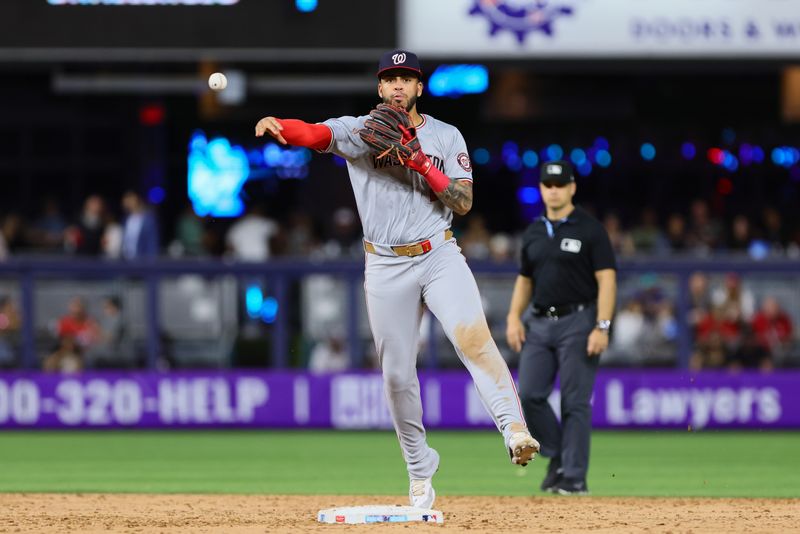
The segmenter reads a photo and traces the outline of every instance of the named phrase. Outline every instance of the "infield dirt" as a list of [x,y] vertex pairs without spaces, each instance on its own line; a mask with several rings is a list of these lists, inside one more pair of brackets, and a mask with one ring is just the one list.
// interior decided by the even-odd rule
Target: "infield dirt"
[[316,512],[322,508],[376,504],[407,504],[405,497],[377,496],[173,495],[109,494],[0,494],[0,532],[73,532],[180,533],[188,532],[213,533],[352,532],[427,531],[474,532],[710,532],[740,533],[793,531],[800,522],[800,499],[736,499],[573,497],[440,497],[434,507],[444,512],[444,525],[421,524],[327,525],[316,523]]

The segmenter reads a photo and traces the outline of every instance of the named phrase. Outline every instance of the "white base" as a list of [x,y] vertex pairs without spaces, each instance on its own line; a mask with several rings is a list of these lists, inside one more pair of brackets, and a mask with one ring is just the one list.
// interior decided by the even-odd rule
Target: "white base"
[[366,506],[347,507],[324,509],[318,512],[318,521],[322,523],[364,524],[369,523],[394,523],[413,522],[444,523],[444,518],[442,512],[437,510],[419,508],[408,506],[386,505],[372,505]]

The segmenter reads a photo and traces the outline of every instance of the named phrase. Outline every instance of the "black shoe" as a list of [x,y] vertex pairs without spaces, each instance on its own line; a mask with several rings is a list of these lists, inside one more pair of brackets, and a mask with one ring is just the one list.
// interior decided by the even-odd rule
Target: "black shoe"
[[584,479],[578,479],[562,477],[558,483],[553,488],[553,492],[562,495],[587,495],[589,491]]
[[547,473],[540,486],[541,491],[554,493],[555,487],[562,477],[563,471],[560,460],[556,458],[552,458],[549,464]]

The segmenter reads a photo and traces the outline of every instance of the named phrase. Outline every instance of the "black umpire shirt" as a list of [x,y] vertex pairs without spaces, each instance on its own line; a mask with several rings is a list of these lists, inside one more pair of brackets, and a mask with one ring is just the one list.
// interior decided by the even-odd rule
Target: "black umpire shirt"
[[598,288],[594,272],[605,269],[616,269],[614,253],[607,233],[601,223],[577,205],[569,216],[559,221],[549,221],[543,216],[534,221],[526,230],[523,237],[520,274],[533,280],[533,290],[532,303],[540,307],[559,306],[593,302],[597,300]]

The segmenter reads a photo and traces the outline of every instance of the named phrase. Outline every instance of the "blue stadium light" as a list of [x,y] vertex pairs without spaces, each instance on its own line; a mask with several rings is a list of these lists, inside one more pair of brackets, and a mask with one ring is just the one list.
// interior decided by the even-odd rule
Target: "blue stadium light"
[[245,302],[248,315],[252,318],[258,318],[261,316],[261,312],[264,302],[262,291],[258,285],[251,285],[247,287],[245,294]]
[[535,168],[539,162],[539,158],[535,150],[525,150],[522,157],[523,163],[527,168]]
[[482,65],[440,65],[429,78],[427,86],[430,93],[434,96],[440,97],[444,96],[455,98],[467,94],[479,94],[487,91],[489,83],[488,69]]
[[587,160],[586,152],[580,148],[576,148],[571,151],[570,156],[571,161],[576,165],[580,166],[584,162]]
[[681,147],[681,153],[684,159],[691,160],[696,156],[696,148],[694,144],[690,142],[684,142]]
[[281,162],[282,151],[280,147],[275,143],[268,143],[263,150],[264,164],[270,167],[275,167],[280,166]]
[[800,163],[800,150],[798,150],[794,147],[787,146],[785,150],[787,155],[787,159],[789,163],[789,166],[793,165],[796,163]]
[[295,4],[298,11],[306,13],[313,12],[318,6],[318,0],[295,0]]
[[239,196],[242,187],[250,175],[250,167],[246,151],[241,146],[232,146],[228,140],[223,138],[216,138],[209,141],[204,134],[197,132],[191,137],[189,147],[187,181],[188,195],[192,202],[194,211],[200,216],[233,217],[240,216],[244,208],[243,203]]
[[540,192],[536,187],[527,186],[525,187],[521,187],[518,191],[518,199],[520,203],[527,205],[533,205],[539,203],[541,199]]
[[645,143],[641,145],[640,152],[642,158],[647,161],[651,161],[655,158],[656,154],[656,149],[652,143]]
[[578,165],[578,171],[581,176],[587,176],[592,173],[593,167],[589,160],[584,160],[582,164]]
[[739,159],[743,165],[749,165],[753,160],[753,147],[747,143],[743,143],[739,149]]
[[247,151],[248,160],[251,166],[259,167],[264,165],[264,158],[263,151],[258,149],[251,149]]
[[484,148],[478,148],[473,151],[473,158],[474,162],[478,165],[483,165],[487,164],[490,160],[490,154],[488,150]]
[[277,300],[272,297],[268,297],[264,299],[260,312],[260,316],[262,321],[268,324],[274,323],[277,315],[279,306]]
[[549,161],[557,160],[561,160],[564,154],[564,152],[561,146],[557,144],[550,144],[546,149],[546,156]]
[[777,147],[773,149],[771,155],[771,159],[775,165],[784,166],[786,159],[786,155],[781,147]]
[[738,170],[739,165],[739,161],[736,156],[728,151],[724,151],[725,157],[722,164],[723,167],[732,172]]
[[757,146],[753,146],[752,153],[752,158],[753,162],[761,164],[765,160],[765,155],[764,151],[761,147]]
[[505,154],[504,159],[505,164],[511,171],[517,171],[521,170],[522,166],[522,160],[518,154],[514,153],[510,153],[506,155]]
[[166,194],[165,190],[161,186],[156,186],[151,188],[148,192],[148,199],[149,203],[157,205],[162,203],[165,200]]
[[611,154],[606,150],[600,149],[597,153],[595,159],[596,162],[600,167],[607,168],[609,167],[612,161]]
[[502,151],[503,157],[507,157],[507,156],[512,154],[517,155],[519,151],[519,147],[518,144],[512,141],[508,141],[503,144]]
[[610,147],[609,142],[605,137],[600,136],[595,139],[594,143],[594,147],[600,150],[609,150]]

